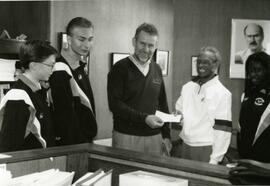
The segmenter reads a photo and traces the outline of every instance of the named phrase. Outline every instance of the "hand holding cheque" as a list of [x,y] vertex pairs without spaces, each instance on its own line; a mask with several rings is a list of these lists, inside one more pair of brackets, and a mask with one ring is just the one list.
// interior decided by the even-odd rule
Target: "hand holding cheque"
[[159,117],[163,122],[168,122],[179,123],[181,121],[182,115],[168,114],[157,110],[155,114],[155,116]]

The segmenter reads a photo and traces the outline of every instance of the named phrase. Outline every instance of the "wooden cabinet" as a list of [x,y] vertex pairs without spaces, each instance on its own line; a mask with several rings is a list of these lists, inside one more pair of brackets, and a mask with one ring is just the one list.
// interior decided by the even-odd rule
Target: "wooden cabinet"
[[36,39],[49,40],[50,34],[50,1],[0,1],[0,32],[4,29],[8,31],[11,37],[14,38],[22,33],[28,36],[28,39]]
[[75,179],[76,179],[89,171],[95,171],[100,168],[106,170],[113,169],[113,173],[112,186],[118,186],[119,174],[137,170],[142,170],[182,178],[189,180],[189,185],[223,185],[230,184],[228,172],[229,171],[228,167],[211,165],[207,163],[197,162],[188,160],[165,157],[147,155],[142,153],[91,144],[80,144],[78,145],[66,146],[24,151],[5,153],[13,156],[10,158],[0,159],[0,163],[7,163],[7,169],[11,171],[14,176],[18,176],[27,174],[38,171],[41,171],[52,168],[58,168],[64,171],[75,171]]

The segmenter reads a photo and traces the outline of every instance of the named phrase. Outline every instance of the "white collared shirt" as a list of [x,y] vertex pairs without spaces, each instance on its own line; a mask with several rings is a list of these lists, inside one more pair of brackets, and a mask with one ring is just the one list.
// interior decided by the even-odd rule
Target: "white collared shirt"
[[140,71],[144,76],[148,76],[147,75],[149,71],[149,66],[151,62],[151,60],[149,60],[144,64],[143,65],[139,63],[137,59],[133,57],[135,56],[131,55],[130,54],[129,58],[135,65]]
[[[237,52],[235,58],[239,58],[237,59],[241,60],[242,64],[246,65],[245,64],[247,59],[250,55],[254,53],[255,52],[253,52],[248,48]],[[263,48],[259,51],[261,51],[265,52],[266,50],[267,49]]]

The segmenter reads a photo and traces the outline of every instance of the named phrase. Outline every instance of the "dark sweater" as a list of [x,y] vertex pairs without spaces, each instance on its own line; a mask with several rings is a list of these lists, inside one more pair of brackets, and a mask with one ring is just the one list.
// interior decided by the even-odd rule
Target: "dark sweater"
[[[38,139],[31,133],[25,137],[26,128],[30,115],[29,106],[22,100],[10,100],[6,102],[4,114],[0,136],[0,151],[3,152],[8,151],[23,150],[37,148],[42,148],[42,146]],[[52,123],[50,112],[45,98],[43,97],[44,95],[43,89],[36,91],[34,91],[20,79],[12,87],[16,89],[21,89],[25,91],[29,96],[35,108],[36,112],[36,117],[40,123],[41,129],[41,135],[45,140],[48,147],[54,146],[54,129]]]
[[56,128],[56,135],[62,139],[58,141],[58,145],[66,145],[91,142],[97,133],[97,125],[95,117],[95,107],[93,95],[89,79],[87,75],[84,70],[84,66],[81,64],[77,69],[71,69],[71,68],[65,59],[61,56],[57,61],[59,62],[63,62],[68,65],[76,82],[88,98],[91,104],[93,113],[89,108],[82,104],[79,97],[73,96],[70,84],[70,80],[71,76],[65,71],[56,71],[51,75],[50,79],[50,83],[53,101],[53,111],[54,121]]
[[266,162],[270,163],[270,152],[269,148],[270,134],[270,127],[267,128],[259,137],[254,144],[252,144],[262,115],[266,108],[270,102],[270,93],[267,87],[263,87],[252,90],[252,92],[246,93],[244,100],[241,105],[241,108],[239,122],[241,127],[241,131],[238,135],[238,150],[241,158],[249,159],[253,159],[259,161]]
[[129,58],[125,58],[116,63],[112,68],[108,75],[108,84],[107,86],[109,107],[113,114],[114,124],[114,130],[126,134],[140,136],[150,136],[162,133],[163,138],[170,138],[170,132],[168,124],[167,122],[163,127],[155,129],[150,128],[145,122],[145,116],[155,114],[156,109],[167,113],[169,112],[167,102],[164,84],[160,67],[155,62],[151,62],[147,76],[144,76]]

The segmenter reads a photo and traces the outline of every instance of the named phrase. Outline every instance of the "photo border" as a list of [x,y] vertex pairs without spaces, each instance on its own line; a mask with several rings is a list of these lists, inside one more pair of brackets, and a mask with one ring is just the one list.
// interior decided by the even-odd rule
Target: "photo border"
[[268,54],[270,54],[270,35],[268,34],[270,31],[270,20],[254,19],[238,19],[233,18],[231,21],[231,39],[230,60],[230,78],[233,79],[244,79],[246,74],[245,73],[245,61],[241,63],[239,62],[239,58],[236,54],[238,53],[247,51],[248,49],[244,34],[244,29],[248,24],[252,23],[259,24],[263,29],[264,33],[264,37],[262,45],[263,45],[264,51]]
[[111,54],[111,66],[112,66],[122,59],[126,58],[127,57],[131,55],[128,53],[114,52],[112,53]]
[[192,55],[191,58],[191,76],[194,77],[198,76],[197,67],[197,62],[198,56],[196,55]]
[[162,75],[164,76],[168,76],[169,68],[169,58],[170,52],[166,50],[157,50],[156,53],[156,62],[160,67],[162,71]]

